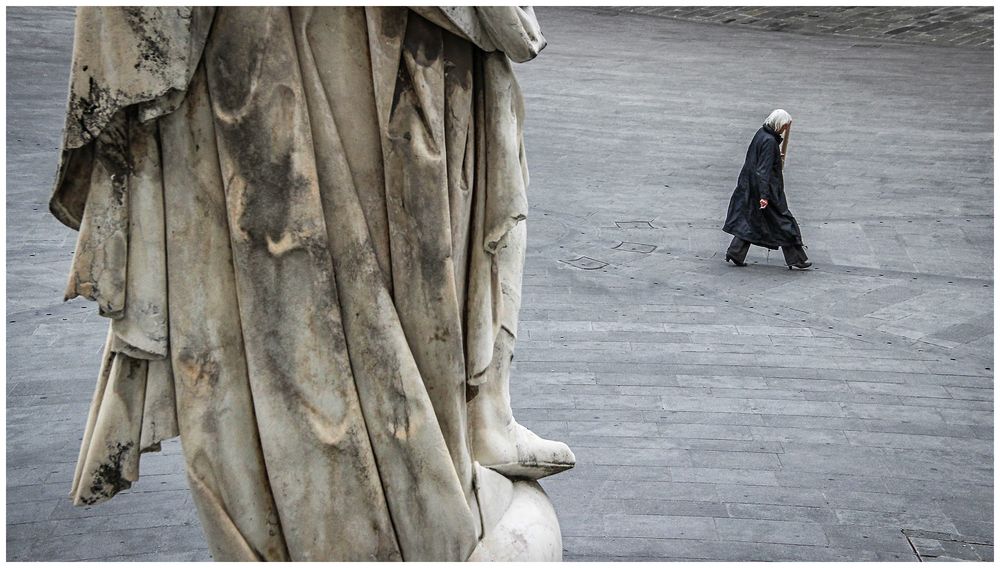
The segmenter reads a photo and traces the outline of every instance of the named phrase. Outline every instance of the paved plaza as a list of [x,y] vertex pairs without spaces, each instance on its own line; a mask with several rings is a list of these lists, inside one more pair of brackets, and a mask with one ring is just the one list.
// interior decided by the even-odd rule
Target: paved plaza
[[929,44],[933,45],[992,48],[994,43],[993,6],[807,6],[803,7],[775,6],[638,6],[607,8],[613,10],[693,21],[724,24],[776,31],[828,35],[876,40],[880,42]]
[[[528,255],[512,395],[516,417],[541,435],[569,442],[579,459],[575,469],[542,481],[561,519],[566,560],[993,560],[993,52],[979,44],[950,47],[837,36],[814,29],[809,35],[601,9],[539,8],[537,12],[549,45],[536,60],[516,68],[526,99],[526,146],[531,175]],[[105,505],[72,507],[68,493],[108,324],[89,301],[60,302],[76,235],[48,216],[46,203],[57,160],[72,42],[73,9],[7,9],[7,560],[210,560],[185,477],[179,441],[143,457],[140,481]],[[788,272],[778,251],[752,248],[746,269],[722,261],[729,237],[720,230],[748,142],[765,115],[779,106],[795,117],[784,184],[816,270]]]

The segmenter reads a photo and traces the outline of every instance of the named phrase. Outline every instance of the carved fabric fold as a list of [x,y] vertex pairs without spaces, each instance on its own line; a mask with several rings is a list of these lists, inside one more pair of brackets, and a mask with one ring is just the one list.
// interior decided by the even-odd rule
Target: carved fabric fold
[[98,302],[101,314],[112,318],[102,368],[91,408],[71,491],[75,504],[90,504],[105,500],[138,479],[139,453],[159,450],[160,442],[178,435],[173,375],[168,357],[167,318],[167,277],[162,176],[155,122],[140,125],[132,113],[124,112],[115,117],[95,143],[96,163],[91,175],[92,185],[71,270],[67,298],[82,295]]

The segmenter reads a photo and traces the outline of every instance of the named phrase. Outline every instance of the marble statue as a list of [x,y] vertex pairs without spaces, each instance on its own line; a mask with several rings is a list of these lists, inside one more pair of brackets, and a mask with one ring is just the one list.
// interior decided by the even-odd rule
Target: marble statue
[[80,231],[65,297],[94,300],[111,325],[71,491],[76,504],[92,504],[110,498],[139,478],[139,456],[180,435],[191,490],[215,560],[560,560],[561,538],[553,507],[536,479],[573,467],[575,459],[567,445],[538,437],[512,418],[508,383],[516,336],[524,256],[527,173],[522,137],[523,101],[510,63],[531,60],[545,45],[532,10],[513,7],[302,7],[282,8],[87,7],[78,9],[63,152],[50,210],[61,222]]

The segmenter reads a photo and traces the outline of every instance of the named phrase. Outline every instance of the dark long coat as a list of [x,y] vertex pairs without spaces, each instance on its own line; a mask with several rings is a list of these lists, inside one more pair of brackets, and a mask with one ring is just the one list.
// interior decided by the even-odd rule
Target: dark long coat
[[[727,218],[723,230],[755,245],[776,249],[781,246],[802,245],[801,233],[798,224],[788,208],[784,191],[780,148],[782,137],[767,125],[758,130],[749,146],[744,164],[730,202]],[[759,199],[767,199],[769,204],[765,209],[760,210]]]

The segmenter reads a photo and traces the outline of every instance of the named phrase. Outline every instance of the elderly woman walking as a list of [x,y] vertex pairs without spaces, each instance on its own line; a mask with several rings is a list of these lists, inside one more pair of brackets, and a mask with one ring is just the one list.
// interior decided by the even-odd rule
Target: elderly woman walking
[[725,260],[739,266],[746,266],[745,259],[751,244],[772,249],[781,248],[788,268],[806,269],[812,265],[805,253],[798,224],[788,208],[785,196],[782,174],[788,135],[792,122],[790,115],[782,109],[775,109],[767,118],[750,143],[737,185],[730,202],[727,218],[723,230],[732,235],[733,239],[725,255]]

